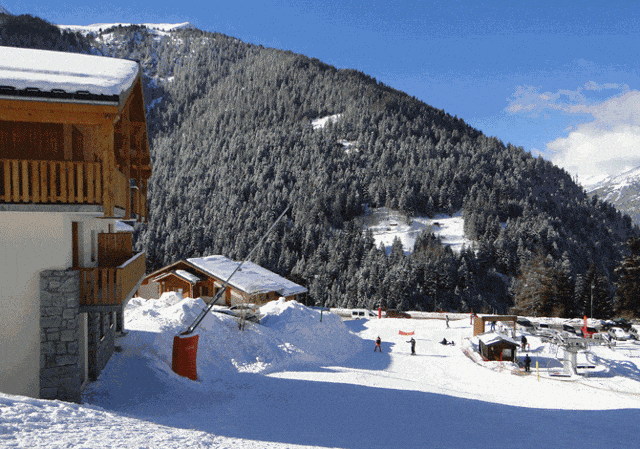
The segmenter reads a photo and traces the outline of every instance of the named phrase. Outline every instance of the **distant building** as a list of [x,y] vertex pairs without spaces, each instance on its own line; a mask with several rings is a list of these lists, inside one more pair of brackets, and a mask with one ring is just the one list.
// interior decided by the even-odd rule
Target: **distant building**
[[113,352],[116,333],[122,330],[122,308],[137,289],[145,270],[145,253],[133,253],[131,232],[115,232],[120,220],[146,221],[146,185],[151,172],[141,72],[138,62],[105,57],[0,46],[0,301],[0,392],[39,398],[78,401],[84,381],[97,378]]
[[[206,301],[210,301],[218,292],[224,283],[238,266],[241,262],[235,262],[221,255],[216,255],[207,257],[182,260],[156,271],[145,277],[137,295],[146,298],[159,298],[164,292],[175,291],[180,293],[185,297],[201,297]],[[301,295],[307,293],[307,289],[251,262],[245,262],[240,269],[231,278],[224,294],[224,299],[218,302],[229,306],[244,303],[262,304],[283,297],[289,300],[294,299],[299,300]]]

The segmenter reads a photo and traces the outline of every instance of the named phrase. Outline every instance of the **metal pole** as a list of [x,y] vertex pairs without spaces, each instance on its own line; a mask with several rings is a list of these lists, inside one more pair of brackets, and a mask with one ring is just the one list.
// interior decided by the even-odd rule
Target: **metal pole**
[[226,288],[230,280],[233,276],[251,256],[255,250],[259,247],[262,242],[289,209],[289,207],[287,207],[267,231],[245,259],[236,267],[209,304],[200,314],[192,324],[183,332],[179,335],[188,335],[192,333],[212,308]]
[[593,294],[594,284],[594,280],[592,280],[591,287],[591,319],[593,319]]

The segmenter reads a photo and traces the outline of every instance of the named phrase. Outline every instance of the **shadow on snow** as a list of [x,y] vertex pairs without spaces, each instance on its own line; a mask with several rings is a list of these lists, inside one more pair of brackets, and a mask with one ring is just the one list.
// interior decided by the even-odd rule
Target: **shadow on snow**
[[[108,384],[102,385],[100,380],[88,388],[84,401],[111,411],[172,427],[198,430],[221,436],[279,443],[360,449],[399,447],[462,448],[486,448],[506,445],[511,448],[548,447],[578,448],[603,446],[624,442],[629,447],[640,446],[640,436],[633,426],[617,424],[635,422],[640,418],[640,410],[634,409],[591,411],[531,409],[460,398],[440,394],[372,387],[339,383],[282,379],[256,374],[230,373],[228,377],[193,382],[172,373],[169,367],[154,366],[132,347],[113,356],[103,374],[108,373]],[[353,362],[354,367],[375,370],[384,369],[389,363],[388,355],[362,351]],[[141,333],[135,337],[140,341],[150,337]]]

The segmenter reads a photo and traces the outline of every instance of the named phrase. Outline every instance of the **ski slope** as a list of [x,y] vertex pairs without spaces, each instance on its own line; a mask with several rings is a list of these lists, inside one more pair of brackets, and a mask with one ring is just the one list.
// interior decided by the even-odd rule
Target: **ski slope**
[[[0,394],[0,447],[173,448],[417,448],[552,447],[575,448],[607,446],[637,447],[640,443],[637,429],[640,401],[640,347],[635,342],[592,349],[599,366],[586,376],[552,378],[554,348],[534,336],[529,336],[532,357],[541,367],[540,374],[520,375],[515,364],[473,361],[461,350],[476,345],[467,315],[452,315],[449,329],[440,315],[428,315],[431,319],[381,319],[342,321],[336,314],[314,310],[293,302],[273,302],[262,308],[262,325],[248,325],[242,332],[233,317],[217,312],[206,317],[199,329],[198,382],[182,378],[170,370],[173,336],[186,328],[204,305],[201,300],[183,299],[171,294],[154,301],[134,298],[126,308],[127,336],[118,341],[123,350],[114,354],[100,377],[85,389],[82,405]],[[415,333],[417,355],[411,355],[407,336],[399,335],[399,331]],[[373,353],[375,337],[380,336],[384,353]],[[441,346],[442,337],[455,342],[455,346]]]

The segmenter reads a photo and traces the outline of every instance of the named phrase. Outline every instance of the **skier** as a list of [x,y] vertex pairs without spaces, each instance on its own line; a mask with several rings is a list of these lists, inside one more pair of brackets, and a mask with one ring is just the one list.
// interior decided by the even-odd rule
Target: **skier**
[[525,372],[530,372],[531,359],[530,358],[528,354],[527,354],[524,361],[525,368]]
[[376,352],[376,350],[380,350],[380,352],[382,352],[381,347],[381,338],[378,336],[375,341],[376,343],[376,344],[374,348],[374,352]]
[[447,328],[451,327],[449,325],[449,318],[447,314],[446,317],[446,326]]
[[523,334],[521,338],[522,349],[525,350],[526,350],[527,344],[527,340],[525,336]]
[[411,344],[411,354],[413,355],[417,354],[415,352],[415,348],[416,342],[414,338],[412,336],[412,338],[406,342]]

